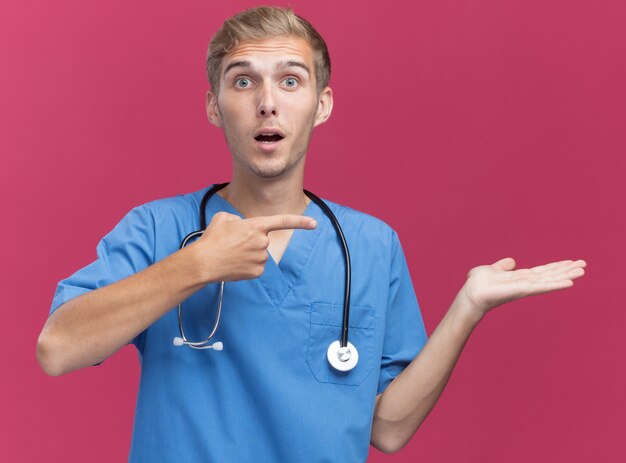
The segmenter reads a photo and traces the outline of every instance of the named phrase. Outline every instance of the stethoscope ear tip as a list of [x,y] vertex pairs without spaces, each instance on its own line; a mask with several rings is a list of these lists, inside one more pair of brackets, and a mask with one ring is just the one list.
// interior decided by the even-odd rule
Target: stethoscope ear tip
[[200,343],[196,343],[186,342],[180,337],[174,337],[173,340],[173,345],[176,346],[188,345],[190,347],[196,349],[212,349],[218,351],[223,351],[223,342],[216,342],[211,345],[205,345],[204,346],[205,342]]

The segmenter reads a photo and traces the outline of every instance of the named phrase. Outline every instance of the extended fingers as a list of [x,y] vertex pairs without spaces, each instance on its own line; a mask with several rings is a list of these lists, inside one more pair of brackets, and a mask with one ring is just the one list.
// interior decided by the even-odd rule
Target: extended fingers
[[527,295],[540,294],[567,288],[572,287],[574,283],[571,279],[558,279],[560,280],[548,281],[543,281],[537,282],[533,285]]
[[580,277],[585,274],[584,268],[586,264],[585,260],[570,261],[562,261],[533,268],[520,274],[520,278],[528,281],[532,284],[537,284],[552,283],[559,284],[559,282],[566,282]]
[[527,285],[534,290],[541,288],[540,292],[545,289],[547,285],[551,287],[554,285],[566,287],[573,285],[572,280],[579,278],[585,274],[584,268],[587,263],[583,260],[574,261],[570,260],[559,261],[527,269],[521,269],[514,271],[504,272],[498,277],[503,281],[512,281],[522,285]]
[[582,268],[586,267],[586,262],[583,260],[571,261],[573,260],[563,260],[565,261],[555,262],[548,264],[535,267],[528,269],[530,273],[538,275],[547,274],[551,275],[564,273],[569,271],[573,269]]
[[564,261],[554,262],[547,264],[534,267],[530,269],[529,270],[533,273],[539,273],[569,264],[573,262],[572,260],[562,260]]
[[539,273],[528,273],[521,275],[513,281],[523,294],[528,295],[540,294],[567,288],[574,286],[573,280],[583,276],[585,272],[582,266],[577,265],[573,262],[565,263],[560,266],[556,266]]
[[277,230],[296,229],[314,229],[317,225],[316,221],[310,217],[300,215],[288,214],[258,217],[247,219],[265,233]]

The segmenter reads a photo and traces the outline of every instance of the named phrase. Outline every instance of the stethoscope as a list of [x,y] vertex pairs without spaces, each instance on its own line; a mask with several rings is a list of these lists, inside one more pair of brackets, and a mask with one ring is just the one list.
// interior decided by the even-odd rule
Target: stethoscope
[[[327,358],[332,367],[340,371],[350,371],[358,364],[358,352],[355,346],[348,341],[349,312],[351,277],[351,267],[349,251],[343,232],[334,214],[324,201],[309,191],[303,190],[306,195],[322,209],[326,216],[330,219],[341,242],[345,259],[345,274],[344,297],[343,316],[341,340],[336,340],[330,344],[327,350]],[[222,308],[224,281],[220,281],[217,314],[213,329],[205,340],[196,342],[190,341],[185,336],[183,326],[182,303],[178,305],[178,321],[180,337],[174,337],[173,344],[177,346],[185,345],[195,349],[213,349],[219,351],[223,350],[223,344],[219,341],[211,345],[207,345],[214,335],[218,327]],[[188,234],[181,243],[180,249],[184,248],[189,241],[200,236],[207,227],[206,220],[206,206],[211,197],[218,191],[228,185],[228,183],[214,184],[203,196],[200,206],[200,229]]]

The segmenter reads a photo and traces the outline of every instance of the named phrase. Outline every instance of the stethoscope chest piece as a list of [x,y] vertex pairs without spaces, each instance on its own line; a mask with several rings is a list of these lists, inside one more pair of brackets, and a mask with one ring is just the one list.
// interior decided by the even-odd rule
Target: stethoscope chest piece
[[337,340],[329,345],[327,352],[327,358],[332,367],[340,371],[350,371],[357,365],[359,357],[357,349],[352,343],[348,342],[346,347],[341,347],[341,341]]

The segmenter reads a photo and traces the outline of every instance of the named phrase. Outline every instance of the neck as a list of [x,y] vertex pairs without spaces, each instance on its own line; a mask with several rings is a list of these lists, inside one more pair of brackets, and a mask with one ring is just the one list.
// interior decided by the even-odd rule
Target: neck
[[283,214],[302,214],[311,200],[303,193],[303,180],[301,175],[297,178],[263,179],[256,178],[251,181],[234,172],[232,181],[218,193],[247,218]]

